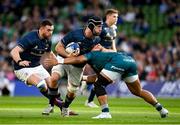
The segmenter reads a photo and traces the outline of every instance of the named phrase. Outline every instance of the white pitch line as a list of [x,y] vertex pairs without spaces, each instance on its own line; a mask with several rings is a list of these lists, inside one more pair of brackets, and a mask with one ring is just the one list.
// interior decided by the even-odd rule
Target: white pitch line
[[[17,111],[15,110],[22,111],[29,111],[33,112],[34,110],[38,111],[42,111],[44,109],[42,108],[0,108],[0,111]],[[116,114],[120,113],[133,114],[137,114],[137,111],[127,111],[129,112],[125,111],[111,111],[111,113]],[[95,111],[91,110],[88,110],[88,113],[98,113],[99,111],[100,110]],[[87,113],[87,111],[85,110],[75,110],[78,112]],[[146,112],[147,115],[148,114],[153,114],[157,112],[155,111],[153,112]],[[172,114],[180,115],[180,113],[172,112],[169,113]],[[138,111],[139,114],[144,114],[145,112],[140,112]]]

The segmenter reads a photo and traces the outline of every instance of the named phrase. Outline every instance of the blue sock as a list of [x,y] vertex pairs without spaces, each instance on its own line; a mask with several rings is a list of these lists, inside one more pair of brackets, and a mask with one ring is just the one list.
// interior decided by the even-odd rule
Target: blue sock
[[88,103],[93,101],[95,96],[95,92],[94,88],[92,88],[88,99]]

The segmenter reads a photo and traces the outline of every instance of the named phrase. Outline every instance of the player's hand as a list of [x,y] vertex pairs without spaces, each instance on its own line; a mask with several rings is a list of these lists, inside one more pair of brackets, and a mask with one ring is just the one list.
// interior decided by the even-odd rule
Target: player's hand
[[55,58],[46,58],[45,60],[44,58],[43,65],[46,67],[50,67],[54,66],[58,64],[58,60]]
[[24,60],[24,61],[19,62],[19,66],[21,66],[25,67],[30,66],[28,65],[32,62],[28,61]]
[[75,52],[73,53],[71,53],[67,56],[70,57],[75,57],[79,55],[79,53]]
[[92,50],[93,51],[101,51],[103,47],[99,44],[95,45]]

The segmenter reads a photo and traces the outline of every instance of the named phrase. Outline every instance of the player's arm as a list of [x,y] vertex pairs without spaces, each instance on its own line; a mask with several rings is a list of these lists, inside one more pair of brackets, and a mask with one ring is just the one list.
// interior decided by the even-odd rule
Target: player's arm
[[72,57],[77,56],[77,53],[72,53],[70,54],[65,51],[65,47],[63,43],[61,42],[60,42],[56,45],[55,50],[60,56],[61,56],[65,58],[68,57]]
[[65,58],[63,64],[80,64],[88,62],[87,61],[87,60],[86,56],[82,55],[81,56],[75,57]]
[[94,83],[97,79],[97,74],[92,74],[94,75],[84,75],[83,74],[82,81],[86,81],[88,83]]
[[11,56],[16,63],[18,63],[19,60],[23,60],[20,58],[20,54],[19,53],[23,52],[23,49],[21,47],[17,46],[13,48],[10,53]]
[[115,50],[111,49],[107,49],[100,44],[98,44],[94,46],[92,50],[93,51],[97,51],[110,52],[117,52]]
[[55,48],[55,50],[60,56],[65,57],[69,57],[69,54],[65,51],[65,47],[63,43],[62,42],[58,42],[58,43]]
[[43,63],[44,63],[45,66],[54,66],[60,64],[80,64],[88,62],[87,61],[87,60],[86,56],[82,55],[77,57],[63,58],[59,57],[55,58],[53,57],[45,59]]
[[18,65],[23,66],[29,66],[30,61],[22,60],[20,56],[20,53],[24,51],[25,50],[21,47],[17,45],[18,46],[16,46],[11,50],[10,54],[13,59]]

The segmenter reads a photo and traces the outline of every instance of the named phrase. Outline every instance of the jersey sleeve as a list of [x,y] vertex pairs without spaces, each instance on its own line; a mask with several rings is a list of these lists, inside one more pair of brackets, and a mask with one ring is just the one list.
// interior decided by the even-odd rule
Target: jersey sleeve
[[24,49],[25,50],[31,47],[32,45],[32,44],[29,39],[25,36],[21,38],[17,43],[17,45]]
[[90,52],[83,55],[86,57],[87,61],[90,61],[92,58],[92,52]]
[[69,32],[68,34],[64,36],[61,40],[61,43],[65,46],[69,44],[71,42],[73,42],[73,32]]

